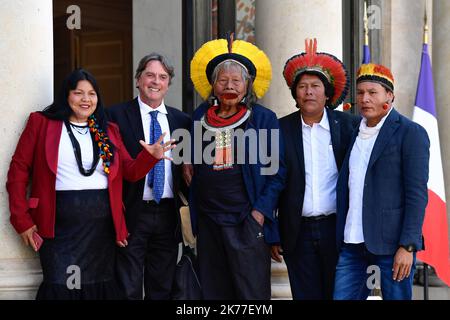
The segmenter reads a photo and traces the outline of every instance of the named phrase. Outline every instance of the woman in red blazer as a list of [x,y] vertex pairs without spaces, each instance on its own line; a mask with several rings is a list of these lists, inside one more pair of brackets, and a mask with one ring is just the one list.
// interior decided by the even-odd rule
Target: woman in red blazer
[[[106,121],[98,87],[93,76],[82,69],[77,69],[66,77],[57,101],[40,112],[31,113],[27,124],[20,138],[10,165],[6,186],[8,191],[12,225],[27,245],[31,245],[35,251],[39,250],[44,279],[37,293],[37,299],[114,299],[122,297],[114,278],[115,242],[120,246],[126,246],[128,233],[125,223],[122,201],[122,179],[136,181],[144,177],[160,159],[167,158],[164,153],[173,148],[172,141],[161,145],[163,135],[153,146],[140,141],[143,148],[135,160],[130,157],[124,146],[117,126]],[[31,178],[31,194],[28,188]],[[44,240],[39,249],[41,236]]]

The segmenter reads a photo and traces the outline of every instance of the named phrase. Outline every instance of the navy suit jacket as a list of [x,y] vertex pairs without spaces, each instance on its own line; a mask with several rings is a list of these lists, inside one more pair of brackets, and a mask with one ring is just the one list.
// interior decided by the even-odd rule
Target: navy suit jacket
[[[109,120],[117,124],[125,146],[130,155],[134,158],[142,150],[142,146],[139,144],[139,140],[145,140],[139,105],[137,98],[130,101],[109,107],[106,111]],[[123,196],[123,200],[126,210],[126,220],[128,228],[132,233],[139,212],[144,189],[145,177],[137,182],[131,183],[124,181]],[[191,120],[189,116],[175,108],[166,105],[167,113],[167,117],[171,134],[175,129],[183,128],[190,131]],[[180,189],[187,195],[187,191],[182,180],[181,165],[176,165],[172,163],[173,192],[177,208],[182,204],[177,195]]]
[[[384,122],[375,143],[370,158],[364,183],[362,217],[364,241],[367,248],[371,253],[378,255],[394,255],[400,245],[415,245],[418,250],[423,249],[422,236],[422,228],[425,211],[428,200],[427,186],[429,167],[429,138],[424,128],[401,115],[394,108]],[[342,245],[347,214],[349,206],[349,190],[348,186],[350,149],[347,154],[338,180],[337,191],[338,216],[337,223],[337,242],[338,248]],[[352,147],[356,139],[359,130],[356,130],[352,140]]]
[[[285,168],[283,158],[283,142],[280,136],[278,141],[274,141],[278,146],[278,157],[272,155],[278,163],[278,171],[272,175],[266,175],[262,174],[262,169],[270,166],[270,164],[263,164],[259,152],[256,163],[250,163],[249,158],[249,154],[252,149],[249,145],[249,139],[245,139],[245,162],[242,166],[243,179],[252,208],[258,210],[265,216],[264,225],[264,234],[265,242],[269,244],[278,244],[279,240],[278,221],[276,217],[276,208],[279,194],[284,185],[285,173]],[[279,122],[274,112],[258,104],[252,105],[252,112],[247,122],[245,131],[251,130],[255,130],[257,138],[256,147],[258,151],[263,140],[261,139],[266,139],[267,143],[267,150],[271,151],[271,135],[269,132],[265,137],[258,129],[279,130]],[[194,187],[190,187],[190,210],[192,226],[194,234],[197,234],[197,212]],[[200,120],[210,106],[206,103],[203,103],[195,110],[192,118],[194,122]],[[202,141],[195,141],[195,134],[191,133],[192,137],[192,148],[195,149],[194,145]],[[191,186],[195,186],[195,173],[196,167],[194,164],[194,174]]]
[[[287,171],[285,188],[280,195],[278,214],[280,229],[281,244],[285,254],[294,251],[296,245],[301,223],[301,217],[305,188],[305,170],[302,133],[302,125],[299,110],[280,119],[280,127],[284,141],[285,151],[285,159]],[[350,144],[352,134],[359,121],[360,118],[346,113],[326,109],[327,114],[330,127],[330,131],[334,154],[338,170],[341,168],[345,155]]]

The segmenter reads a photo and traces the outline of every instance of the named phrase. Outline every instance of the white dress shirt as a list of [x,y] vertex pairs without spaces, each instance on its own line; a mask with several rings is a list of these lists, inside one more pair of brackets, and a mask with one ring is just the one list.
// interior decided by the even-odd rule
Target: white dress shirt
[[324,111],[321,121],[310,126],[305,123],[302,116],[302,130],[303,146],[305,166],[305,192],[303,202],[302,216],[309,217],[321,215],[328,215],[336,212],[336,186],[338,175],[337,167],[333,151],[333,147],[331,139],[330,128],[326,111]]
[[[145,140],[146,144],[150,142],[150,130],[151,118],[150,111],[159,111],[157,118],[161,128],[162,133],[166,132],[166,134],[163,141],[167,143],[170,139],[170,129],[167,117],[168,112],[164,103],[164,101],[162,101],[161,105],[154,109],[149,106],[143,102],[138,95],[138,101],[140,109],[142,121]],[[162,198],[173,198],[173,186],[171,165],[171,161],[164,159],[164,163],[165,167],[164,184],[164,189],[163,193]],[[145,179],[144,191],[143,196],[143,200],[154,200],[152,189],[148,185],[148,174]],[[165,156],[171,157],[172,151],[170,150],[165,152]]]
[[349,243],[356,244],[364,242],[362,214],[363,204],[363,196],[366,172],[373,148],[381,128],[392,109],[387,114],[375,127],[367,127],[367,119],[363,118],[360,124],[358,136],[356,139],[351,152],[349,162],[349,178],[348,182],[349,192],[349,208],[346,220],[344,235],[344,242]]

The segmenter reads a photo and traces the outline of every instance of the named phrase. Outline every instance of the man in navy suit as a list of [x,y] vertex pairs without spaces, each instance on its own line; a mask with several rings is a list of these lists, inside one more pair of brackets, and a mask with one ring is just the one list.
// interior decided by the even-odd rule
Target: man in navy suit
[[[280,127],[285,143],[285,157],[287,169],[285,190],[281,193],[278,213],[280,226],[281,246],[288,270],[293,299],[332,299],[333,295],[335,269],[337,262],[337,255],[335,239],[336,217],[336,200],[335,191],[338,175],[354,129],[359,121],[359,118],[346,113],[333,110],[341,103],[347,93],[348,79],[344,65],[334,56],[313,51],[311,47],[306,47],[306,52],[290,58],[285,65],[284,76],[300,110],[280,119]],[[274,246],[275,255],[280,248]]]
[[[158,174],[160,183],[156,186],[156,172],[151,172],[145,178],[135,183],[124,182],[123,199],[126,211],[126,222],[130,234],[127,247],[119,249],[117,260],[117,268],[118,278],[128,299],[142,299],[143,287],[144,282],[145,299],[157,300],[164,299],[170,299],[175,270],[178,251],[178,244],[181,240],[178,193],[183,186],[181,176],[181,167],[165,159],[164,164],[160,167],[163,174]],[[136,86],[139,90],[139,96],[131,101],[110,107],[107,111],[110,120],[118,124],[125,145],[130,155],[134,158],[142,148],[137,141],[142,140],[150,142],[152,131],[166,133],[163,141],[169,141],[174,129],[190,129],[190,120],[189,116],[178,110],[164,104],[164,99],[174,74],[174,68],[163,55],[152,53],[141,59],[135,74]]]
[[340,253],[336,274],[334,299],[366,299],[371,289],[380,284],[383,300],[410,300],[412,296],[412,286],[416,251],[423,249],[422,227],[427,200],[427,186],[429,167],[429,141],[426,131],[419,125],[399,114],[392,106],[394,99],[394,79],[389,69],[381,65],[365,64],[360,67],[357,77],[357,105],[363,118],[352,139],[351,149],[347,154],[338,180],[337,193],[337,242]]

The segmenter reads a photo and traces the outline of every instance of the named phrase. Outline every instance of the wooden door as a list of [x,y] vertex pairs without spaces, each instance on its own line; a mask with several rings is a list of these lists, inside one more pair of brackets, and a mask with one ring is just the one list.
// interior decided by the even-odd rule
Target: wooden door
[[[53,1],[54,43],[54,77],[55,97],[65,76],[76,68],[82,67],[92,73],[98,82],[105,107],[128,100],[132,99],[134,84],[133,78],[132,43],[132,1],[116,0],[60,0]],[[81,28],[72,30],[67,29],[66,22],[70,15],[65,12],[69,5],[76,5],[80,7],[81,17]]]
[[72,71],[76,67],[75,56],[75,41],[74,32],[66,28],[66,17],[62,16],[54,19],[53,27],[54,47],[54,100],[58,95],[63,81],[66,75]]
[[87,70],[93,74],[97,80],[105,107],[106,106],[125,101],[130,99],[132,95],[132,67],[127,55],[130,50],[131,44],[129,40],[123,32],[111,31],[99,31],[95,32],[86,32],[75,36],[76,50],[78,66]]

